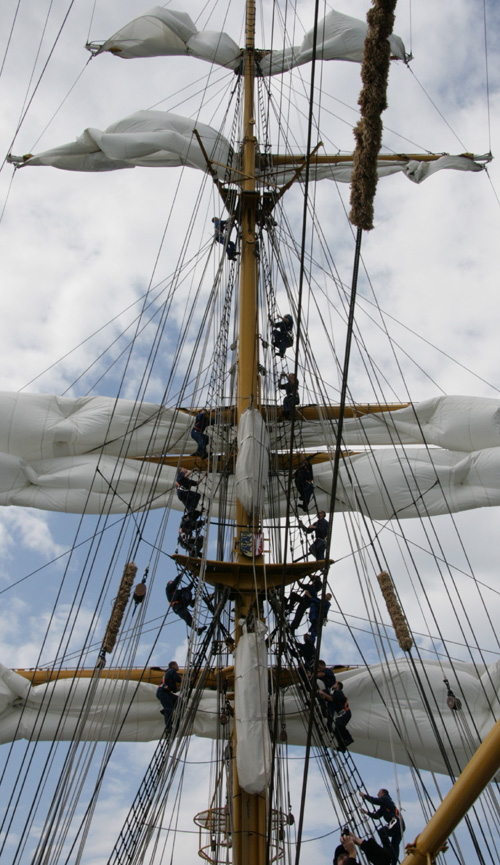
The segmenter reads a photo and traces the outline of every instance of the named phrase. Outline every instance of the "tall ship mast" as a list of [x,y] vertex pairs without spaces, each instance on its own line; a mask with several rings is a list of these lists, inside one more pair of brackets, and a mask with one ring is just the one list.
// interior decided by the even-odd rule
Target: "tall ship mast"
[[[459,527],[463,515],[492,513],[500,503],[500,401],[479,388],[470,396],[452,396],[439,386],[429,398],[412,399],[408,377],[423,366],[406,367],[407,347],[390,338],[384,367],[378,358],[377,339],[387,336],[389,314],[365,292],[370,283],[363,247],[373,256],[374,187],[392,175],[418,183],[442,172],[471,189],[488,174],[492,154],[383,149],[381,117],[386,103],[389,65],[412,68],[388,3],[374,2],[367,23],[339,10],[312,8],[303,38],[289,37],[289,21],[277,43],[277,19],[291,11],[276,6],[271,17],[247,0],[241,48],[216,9],[210,26],[170,6],[145,10],[100,43],[87,37],[92,73],[102,62],[114,77],[118,58],[179,65],[211,63],[199,108],[199,79],[193,79],[186,115],[154,104],[102,128],[90,125],[74,142],[7,155],[12,190],[22,181],[28,196],[39,175],[31,166],[63,168],[73,191],[87,171],[89,212],[99,213],[98,180],[155,168],[178,173],[165,198],[167,214],[149,282],[102,337],[92,313],[96,364],[64,358],[59,368],[78,368],[71,386],[47,389],[37,381],[1,393],[0,452],[4,467],[0,504],[31,519],[32,538],[37,538],[37,514],[56,515],[66,545],[37,541],[49,577],[30,651],[1,668],[0,738],[5,759],[0,863],[163,862],[196,855],[213,864],[254,865],[333,855],[344,832],[384,842],[383,821],[366,813],[363,797],[387,786],[395,801],[404,843],[386,861],[498,861],[499,667],[494,582],[475,573]],[[329,68],[361,68],[362,85],[355,153],[342,152],[322,133]],[[330,197],[345,184],[353,190],[339,259]],[[292,89],[300,82],[302,135],[288,128]],[[21,578],[6,580],[5,592],[36,579],[38,567],[23,565]],[[389,384],[389,366],[400,372],[399,387]],[[166,79],[181,96],[183,77]],[[217,107],[205,114],[213,85]],[[141,210],[139,238],[149,217]]]

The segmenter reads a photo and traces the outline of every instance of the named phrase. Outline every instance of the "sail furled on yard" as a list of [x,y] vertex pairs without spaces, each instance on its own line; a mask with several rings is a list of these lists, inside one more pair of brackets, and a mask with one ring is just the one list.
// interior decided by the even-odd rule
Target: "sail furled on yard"
[[267,428],[260,412],[255,409],[248,409],[242,414],[238,428],[238,451],[235,469],[235,483],[236,495],[248,514],[258,516],[263,508],[268,485],[269,467],[269,436]]
[[[230,146],[228,141],[213,128],[203,123],[168,112],[146,110],[137,112],[113,124],[103,131],[96,128],[88,128],[73,142],[56,147],[34,156],[9,157],[9,161],[19,166],[28,165],[44,165],[66,170],[87,172],[106,171],[137,167],[175,167],[186,166],[208,171],[206,152],[210,159],[226,165],[230,159]],[[201,140],[203,149],[194,133],[195,128]],[[220,169],[222,178],[225,171]]]
[[[193,453],[196,446],[190,436],[194,415],[154,404],[96,397],[72,398],[35,394],[0,393],[0,504],[76,513],[116,513],[169,506],[180,511],[185,506],[176,498],[176,466],[161,464],[161,457],[167,454],[179,455]],[[408,518],[500,505],[500,400],[454,396],[438,398],[389,412],[382,412],[344,420],[343,444],[367,449],[346,457],[341,465],[337,501],[338,510],[359,511],[374,519]],[[286,515],[286,496],[269,503],[266,472],[268,430],[260,420],[258,443],[253,434],[249,439],[247,460],[262,467],[257,491],[252,481],[247,504],[267,515]],[[335,447],[335,424],[327,420],[299,421],[302,446],[314,449]],[[315,493],[318,507],[329,511],[333,470],[330,461],[314,466]],[[198,487],[214,515],[218,513],[220,483],[209,474]],[[231,510],[246,483],[247,470],[239,468],[241,485],[230,475],[224,495]],[[223,430],[224,441],[211,426],[211,451],[224,450],[237,431],[230,427]],[[286,447],[289,424],[283,424],[279,447]],[[277,446],[272,425],[269,429],[270,449]],[[142,457],[158,455],[160,463],[143,462]],[[371,450],[380,444],[394,447]]]
[[[460,697],[473,715],[479,743],[490,731],[495,722],[491,706],[497,715],[497,694],[500,688],[500,661],[488,666],[463,662],[421,661],[418,666],[436,710],[432,723],[427,714],[411,663],[405,657],[389,662],[342,672],[342,680],[352,713],[349,729],[354,739],[351,752],[432,771],[447,773],[448,769],[435,735],[436,728],[446,744],[447,758],[457,775],[471,756],[455,718],[447,705],[447,690],[443,683],[444,676],[453,683],[460,677]],[[89,679],[65,679],[33,687],[24,677],[0,664],[0,744],[18,739],[67,740],[72,738],[81,722],[80,713],[88,701],[87,694],[93,682]],[[161,738],[164,726],[156,697],[156,685],[113,679],[102,679],[97,683],[94,704],[88,708],[82,735],[94,741],[150,741]],[[246,737],[251,735],[252,741],[244,759],[255,764],[241,767],[249,783],[265,790],[269,743],[269,719],[267,715],[267,676],[256,661],[254,667],[255,681],[244,693],[253,692],[253,703],[242,708],[242,732],[238,734],[238,752]],[[279,725],[285,724],[289,745],[306,745],[308,712],[294,686],[285,690],[279,702],[280,710]],[[216,691],[205,691],[193,715],[192,734],[215,740],[220,734],[220,699]],[[256,634],[247,634],[247,638],[255,640]],[[276,701],[271,701],[272,712]]]
[[157,6],[139,16],[124,26],[98,47],[88,46],[94,55],[109,52],[123,59],[143,58],[159,56],[191,56],[234,69],[238,68],[241,62],[241,52],[239,47],[227,34],[213,31],[199,32],[187,13]]
[[[84,172],[97,172],[139,167],[159,168],[188,166],[206,172],[222,181],[241,183],[241,171],[233,168],[234,156],[230,143],[218,130],[197,120],[169,112],[142,110],[112,124],[104,130],[89,127],[74,141],[50,149],[37,154],[9,155],[6,160],[20,168],[27,166],[49,166],[65,170]],[[432,162],[403,157],[378,162],[377,171],[379,178],[402,172],[411,181],[418,184],[439,170],[448,169],[468,171],[482,171],[490,156],[444,155]],[[316,164],[313,159],[310,166],[310,180],[327,180],[350,183],[353,171],[353,160],[343,161],[336,164]],[[266,185],[270,183],[283,184],[295,177],[297,167],[274,164],[272,154],[262,167],[257,167],[256,183]],[[305,179],[299,174],[299,183]]]
[[[107,51],[123,59],[144,58],[158,56],[190,56],[235,70],[241,66],[242,51],[227,33],[212,31],[199,31],[186,13],[159,7],[154,7],[122,27],[101,45],[91,44],[87,46],[95,56]],[[317,32],[316,59],[339,60],[361,63],[363,54],[363,45],[367,30],[366,22],[332,10],[318,23]],[[279,74],[311,61],[313,52],[313,29],[305,34],[300,45],[288,47],[282,50],[260,50],[257,71],[264,76]],[[398,36],[390,36],[390,52],[394,59],[404,60],[406,56],[403,42]]]
[[[360,411],[357,417],[346,417],[343,422],[342,441],[346,447],[391,445],[395,446],[425,444],[459,452],[471,452],[500,446],[500,401],[496,399],[454,395],[436,397],[390,411],[371,412],[364,414]],[[332,448],[336,443],[336,425],[328,420],[329,407],[317,406],[318,420],[299,421],[301,442],[305,448],[316,449],[320,442]],[[285,424],[276,440],[271,435],[271,447],[275,447],[278,441],[285,447],[290,445],[291,424]]]

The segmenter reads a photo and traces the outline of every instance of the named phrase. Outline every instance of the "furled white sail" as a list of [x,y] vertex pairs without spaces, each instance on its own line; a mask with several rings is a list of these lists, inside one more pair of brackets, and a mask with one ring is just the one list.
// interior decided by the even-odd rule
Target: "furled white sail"
[[[352,713],[349,729],[354,739],[351,752],[438,772],[447,772],[446,766],[408,661],[404,657],[385,666],[379,665],[344,672],[341,677]],[[448,760],[456,773],[463,769],[479,742],[472,743],[470,753],[466,748],[456,713],[446,705],[447,690],[442,679],[447,678],[466,711],[473,715],[479,739],[484,740],[499,715],[500,661],[487,667],[455,661],[453,668],[449,663],[426,661],[417,665],[427,695],[437,708],[433,719],[446,746]],[[89,679],[63,679],[54,683],[32,687],[24,677],[0,665],[0,743],[33,736],[42,740],[71,739],[77,728],[81,711],[91,683]],[[161,737],[164,724],[156,697],[156,685],[107,679],[98,682],[94,702],[85,720],[82,735],[98,741],[149,741]],[[267,731],[267,698],[263,701],[264,678],[258,675],[258,683],[244,691],[257,691],[257,705],[244,710],[246,729],[243,740],[252,726],[259,757],[258,770],[265,774],[268,745],[263,745],[262,730]],[[279,719],[279,726],[284,723],[289,745],[306,745],[307,712],[303,710],[295,689],[291,686],[280,701],[285,713]],[[206,691],[193,716],[193,734],[215,739],[218,735],[220,707],[218,693]],[[239,750],[242,739],[238,736]]]
[[242,414],[238,428],[238,450],[235,469],[235,488],[237,497],[249,515],[258,515],[262,510],[268,485],[269,467],[269,437],[267,428],[260,412],[255,409],[248,409]]
[[[200,32],[186,13],[155,7],[124,26],[98,47],[92,44],[87,47],[96,55],[107,51],[123,59],[143,58],[157,56],[188,55],[236,70],[241,64],[242,52],[233,40],[224,32],[206,31]],[[317,25],[316,59],[351,61],[361,63],[367,28],[366,22],[332,10]],[[312,28],[305,36],[301,44],[284,50],[264,50],[258,62],[258,70],[263,76],[279,74],[310,61],[313,54],[314,32]],[[389,39],[392,56],[396,59],[406,59],[404,44],[399,36],[392,35]]]
[[[44,165],[66,170],[83,172],[110,171],[123,168],[146,167],[174,167],[187,166],[215,175],[221,180],[239,183],[242,177],[241,171],[230,168],[233,157],[230,143],[216,129],[198,121],[168,112],[144,111],[137,112],[111,125],[103,131],[96,128],[88,128],[74,141],[48,150],[36,155],[28,154],[20,157],[9,153],[7,161],[19,167]],[[481,171],[491,158],[488,154],[479,156],[463,156],[444,155],[432,162],[403,159],[378,162],[377,173],[380,178],[402,173],[412,181],[418,184],[439,170],[448,169],[467,171]],[[310,179],[319,181],[324,179],[350,183],[353,170],[353,160],[336,164],[310,165]],[[257,170],[256,179],[259,184],[284,184],[296,176],[296,163],[293,167],[275,165],[272,161]],[[298,182],[303,182],[305,173],[298,175]],[[200,136],[202,147],[195,133]]]
[[[79,513],[117,513],[166,506],[184,510],[175,493],[176,467],[140,461],[146,454],[191,453],[197,448],[190,436],[194,416],[153,404],[94,397],[75,399],[33,394],[0,393],[0,504]],[[344,442],[349,445],[395,444],[393,448],[352,454],[341,466],[337,509],[361,511],[373,519],[409,518],[500,505],[500,404],[498,400],[461,397],[442,397],[395,411],[346,420]],[[262,423],[257,444],[253,434],[248,440],[247,455],[240,468],[241,489],[248,487],[248,470],[259,464],[263,469],[257,492],[251,484],[245,506],[263,508],[264,514],[275,517],[286,513],[286,497],[269,503],[266,490],[267,431]],[[335,426],[326,421],[301,422],[301,442],[313,448],[335,445]],[[317,506],[329,512],[333,466],[328,462],[314,466],[315,491]],[[209,474],[198,487],[214,515],[218,512],[218,482]],[[228,508],[234,508],[239,489],[230,475],[226,491]],[[211,427],[212,446],[217,450],[218,439],[215,427]],[[424,441],[435,447],[402,447]],[[236,432],[225,429],[226,438]]]
[[[168,112],[150,111],[137,112],[111,125],[104,131],[94,128],[87,128],[76,141],[48,150],[36,156],[29,155],[22,157],[9,156],[8,159],[19,167],[26,165],[46,165],[70,171],[109,171],[123,168],[144,167],[173,167],[186,166],[208,171],[207,159],[194,133],[195,128],[199,135],[208,158],[225,165],[229,162],[230,146],[226,139],[211,127],[198,121]],[[223,178],[225,169],[217,166],[218,171]]]
[[[406,451],[394,450],[354,455],[341,468],[336,504],[337,511],[360,511],[372,519],[412,518],[418,516],[433,516],[470,509],[500,505],[500,448],[492,448],[467,454],[419,448]],[[0,506],[12,505],[75,513],[116,513],[168,506],[181,511],[185,508],[175,496],[176,468],[147,464],[134,460],[92,455],[30,461],[3,453],[0,457]],[[314,477],[317,507],[329,512],[333,472],[330,463],[315,466]],[[200,483],[198,489],[214,516],[219,513],[218,488],[213,488],[211,476]],[[286,516],[286,495],[278,501],[264,501],[264,517]],[[234,477],[230,477],[224,496],[224,507],[234,510],[236,498]]]
[[271,762],[271,749],[268,720],[268,682],[267,649],[265,643],[267,628],[258,618],[254,623],[254,631],[248,631],[246,623],[242,623],[242,631],[235,654],[235,716],[236,734],[238,745],[236,757],[239,784],[248,793],[255,794],[264,793],[268,781]]
[[[373,445],[427,444],[451,450],[469,452],[500,446],[500,401],[495,399],[457,395],[437,397],[388,412],[369,413],[353,418],[344,418],[342,440],[347,447]],[[306,448],[316,449],[320,442],[334,447],[336,441],[337,422],[328,420],[324,410],[324,419],[306,421],[299,418],[296,423],[300,424],[300,440]],[[291,424],[285,424],[283,429],[280,425],[278,442],[289,446]],[[277,441],[271,435],[271,446],[275,448]],[[319,405],[318,412],[321,416],[322,409]]]
[[[100,453],[133,457],[157,454],[194,453],[198,445],[189,437],[195,416],[184,411],[150,403],[97,396],[71,398],[52,395],[0,391],[0,452],[21,457],[28,461]],[[377,412],[344,419],[343,442],[348,446],[415,444],[426,444],[456,451],[471,452],[500,446],[500,400],[459,395],[438,397],[388,412]],[[337,423],[329,420],[303,420],[299,414],[296,424],[300,425],[300,442],[310,449],[335,445]],[[279,426],[279,443],[275,437],[273,426],[269,430],[272,446],[288,449],[290,425],[286,423]],[[224,428],[224,441],[218,439],[216,426],[206,430],[213,439],[213,447],[217,449],[227,442],[227,435],[235,435],[235,427]]]
[[194,452],[197,446],[188,435],[195,421],[193,415],[157,404],[97,396],[72,398],[52,395],[0,391],[0,453],[21,456],[25,461],[63,458],[96,452],[110,455],[134,457],[154,454]]
[[227,34],[213,31],[199,32],[187,13],[157,6],[134,19],[119,30],[94,51],[96,55],[107,51],[124,59],[179,55],[188,55],[234,69],[238,68],[241,62],[241,49]]
[[[377,165],[377,174],[379,178],[391,176],[400,173],[416,184],[420,183],[440,170],[450,169],[464,171],[480,171],[484,169],[484,164],[492,159],[488,154],[471,156],[463,155],[444,155],[432,161],[421,161],[409,158],[379,161]],[[353,160],[349,160],[336,164],[310,165],[310,178],[316,181],[325,180],[334,180],[335,182],[350,183],[354,167]],[[282,167],[269,168],[268,173],[261,171],[261,178],[269,177],[269,181],[280,185],[288,182],[295,176],[296,168]],[[303,179],[299,174],[299,182]]]
[[[364,44],[368,27],[366,22],[357,19],[339,12],[332,10],[318,23],[316,42],[316,58],[324,60],[340,60],[362,63]],[[263,75],[271,75],[280,73],[311,61],[313,56],[314,38],[314,29],[310,29],[306,34],[300,46],[291,47],[283,51],[275,50],[268,52],[258,66]],[[389,38],[393,59],[406,59],[404,44],[400,37],[392,34]]]

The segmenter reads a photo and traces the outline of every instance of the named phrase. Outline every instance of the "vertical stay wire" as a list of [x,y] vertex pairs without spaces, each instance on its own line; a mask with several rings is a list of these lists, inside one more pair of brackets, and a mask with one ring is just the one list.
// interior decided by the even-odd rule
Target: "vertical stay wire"
[[491,124],[490,101],[489,65],[488,44],[487,12],[487,4],[486,0],[483,0],[483,21],[484,43],[486,90],[487,113],[488,131],[489,150],[491,154],[492,141],[491,140]]

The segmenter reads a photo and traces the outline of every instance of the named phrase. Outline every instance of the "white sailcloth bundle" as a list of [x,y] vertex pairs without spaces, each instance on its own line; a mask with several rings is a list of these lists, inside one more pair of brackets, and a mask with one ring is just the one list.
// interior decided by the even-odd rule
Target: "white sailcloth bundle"
[[[226,33],[213,31],[199,31],[186,13],[157,6],[126,24],[96,49],[89,47],[95,55],[105,52],[109,52],[123,59],[143,58],[158,56],[186,55],[205,60],[235,70],[241,65],[242,51]],[[362,62],[364,41],[367,33],[367,23],[358,19],[332,10],[318,23],[317,32],[316,59]],[[260,73],[267,76],[282,73],[310,61],[312,57],[314,32],[311,28],[305,35],[301,44],[282,50],[264,50],[258,66]],[[404,60],[406,56],[403,41],[397,36],[391,35],[389,39],[393,58]]]
[[[115,513],[168,506],[184,510],[175,493],[176,467],[141,461],[144,455],[182,454],[193,452],[196,446],[189,435],[194,421],[193,415],[153,404],[96,397],[73,399],[45,395],[0,393],[0,504],[79,513]],[[373,519],[409,518],[500,505],[500,401],[485,398],[441,397],[402,409],[346,420],[343,440],[346,446],[394,444],[391,448],[354,454],[342,464],[337,500],[337,509],[361,511]],[[301,422],[301,439],[310,447],[335,446],[335,426],[326,421]],[[286,496],[269,503],[262,452],[266,448],[263,436],[259,445],[258,462],[262,469],[258,507],[273,517],[286,514]],[[329,511],[333,469],[329,462],[314,466],[317,506]],[[218,513],[218,485],[210,475],[199,485],[214,516]],[[234,477],[228,479],[227,506],[234,509],[237,495]],[[221,443],[214,428],[210,428],[215,451]],[[254,443],[249,445],[250,463],[255,459]],[[425,441],[428,447],[407,447]],[[254,505],[252,491],[248,506]]]
[[[23,677],[0,664],[0,744],[19,739],[70,740],[78,729],[82,737],[97,741],[149,741],[161,738],[164,727],[154,685],[113,679],[102,679],[97,685],[93,703],[85,713],[83,728],[79,728],[81,712],[93,683],[88,679],[66,679],[34,687]],[[349,729],[354,739],[351,751],[380,759],[447,774],[448,770],[425,709],[409,663],[403,658],[390,663],[343,672],[342,679],[352,713]],[[455,661],[453,668],[446,662],[421,661],[419,670],[428,694],[437,708],[433,720],[442,739],[446,740],[448,757],[457,775],[464,767],[481,741],[486,737],[495,722],[490,708],[498,703],[496,696],[500,688],[500,661],[488,667]],[[242,759],[250,765],[238,766],[238,774],[248,772],[247,781],[264,790],[268,753],[264,738],[268,729],[266,685],[267,676],[259,673],[254,690],[259,691],[256,704],[246,708],[242,733],[238,733],[238,757],[248,731],[245,720],[254,726],[255,740]],[[285,724],[288,744],[302,746],[306,744],[308,712],[302,708],[293,686],[285,692],[280,702],[279,728]],[[206,690],[193,715],[192,734],[206,738],[216,738],[220,731],[220,702],[217,692]],[[478,739],[466,744],[452,712],[446,705],[447,690],[443,684],[444,676],[453,683],[460,675],[460,696],[473,716]]]
[[[229,141],[216,129],[199,121],[168,112],[143,110],[135,113],[112,124],[104,130],[89,127],[74,141],[39,153],[20,156],[9,154],[6,160],[20,168],[28,166],[48,166],[65,170],[84,172],[96,172],[138,167],[192,167],[236,184],[241,182],[241,171],[231,169],[232,153]],[[377,170],[379,177],[387,177],[400,172],[413,182],[419,183],[439,170],[450,169],[469,171],[481,171],[485,167],[482,163],[490,160],[488,155],[475,157],[444,155],[432,162],[422,162],[410,159],[379,162]],[[338,164],[310,166],[310,179],[318,181],[325,179],[349,183],[352,177],[353,160]],[[256,181],[265,185],[271,183],[284,184],[296,175],[296,166],[288,167],[270,166],[256,174]],[[299,174],[298,181],[305,179]]]
[[235,655],[235,719],[237,747],[236,758],[239,784],[247,792],[253,794],[263,793],[266,789],[271,763],[271,747],[268,722],[268,678],[267,649],[265,642],[267,628],[260,620],[255,620],[254,631],[249,632],[245,623],[242,624],[242,634],[239,639]]
[[[16,157],[9,155],[8,160],[20,167],[27,165],[45,165],[65,170],[86,172],[107,171],[140,166],[145,167],[174,167],[187,166],[208,172],[207,159],[202,149],[211,160],[227,165],[229,160],[229,143],[217,130],[203,123],[169,112],[147,110],[137,112],[111,125],[104,130],[89,127],[74,141],[45,151],[35,156]],[[203,150],[194,132],[195,128],[201,139]],[[225,170],[219,168],[219,172],[224,176]]]
[[269,437],[267,428],[260,412],[255,409],[247,409],[242,415],[238,428],[238,451],[235,469],[235,487],[236,495],[248,514],[258,516],[262,511],[268,486],[269,466]]

